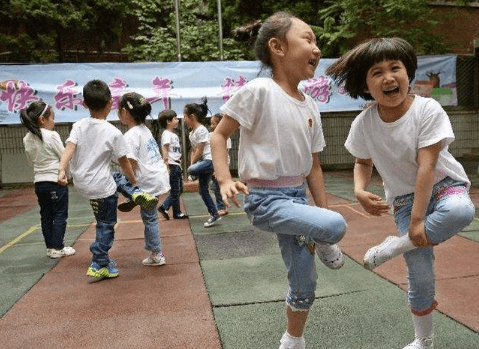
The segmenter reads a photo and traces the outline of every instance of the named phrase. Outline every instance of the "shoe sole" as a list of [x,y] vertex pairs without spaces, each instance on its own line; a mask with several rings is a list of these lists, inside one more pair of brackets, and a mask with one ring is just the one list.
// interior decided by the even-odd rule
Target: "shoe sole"
[[119,205],[118,206],[118,210],[122,212],[129,212],[134,209],[133,208],[137,206],[137,204],[131,201],[130,202],[126,202]]
[[150,263],[143,263],[143,262],[141,263],[145,266],[161,266],[166,264],[166,262]]
[[136,204],[143,208],[147,210],[149,210],[156,206],[158,203],[158,199],[154,197],[149,198],[142,196],[138,196],[135,201],[135,205]]
[[102,269],[97,270],[90,268],[87,271],[86,275],[95,278],[114,278],[118,276],[120,274],[118,273],[110,273],[106,267],[100,268]]
[[171,219],[170,218],[168,214],[165,210],[163,210],[160,208],[158,208],[158,212],[167,220]]

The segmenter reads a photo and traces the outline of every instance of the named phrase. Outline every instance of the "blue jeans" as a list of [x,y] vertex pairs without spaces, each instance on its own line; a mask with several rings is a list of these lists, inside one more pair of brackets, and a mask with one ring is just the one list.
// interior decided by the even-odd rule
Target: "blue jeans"
[[[425,223],[426,237],[434,244],[442,243],[456,234],[469,225],[475,216],[475,209],[464,184],[447,177],[435,185],[426,213]],[[433,247],[421,247],[404,254],[408,269],[409,288],[408,299],[412,312],[419,314],[432,311],[435,306],[435,291],[434,258]],[[395,221],[400,234],[405,236],[408,232],[411,216],[414,194],[408,194],[395,198],[394,203]]]
[[112,174],[113,177],[117,186],[117,191],[127,198],[131,201],[132,199],[132,195],[136,193],[140,193],[141,192],[140,188],[133,186],[128,180],[125,175],[120,172],[115,171]]
[[170,194],[165,200],[161,206],[162,206],[165,211],[168,211],[172,206],[173,210],[173,216],[177,217],[181,214],[180,203],[180,196],[183,190],[183,186],[182,171],[180,166],[176,165],[169,165],[170,175],[169,173],[170,187]]
[[96,237],[94,242],[90,245],[90,249],[93,255],[92,258],[92,262],[98,263],[100,267],[108,265],[110,261],[109,258],[108,253],[113,244],[114,238],[114,227],[117,222],[117,204],[118,198],[116,193],[106,198],[98,199],[91,199],[90,201],[96,221]]
[[218,210],[223,210],[225,209],[225,205],[221,194],[219,184],[216,179],[215,176],[212,176],[211,181],[211,187],[214,193],[216,202],[216,206]]
[[[162,243],[159,234],[159,226],[158,215],[156,207],[155,207],[150,210],[145,210],[142,208],[140,212],[143,222],[145,226],[144,234],[145,238],[145,249],[153,252],[157,252],[162,250]],[[126,197],[131,200],[133,194],[141,192],[141,189],[132,185],[127,179],[124,174],[117,172],[113,172],[113,177],[117,185],[117,191]]]
[[209,192],[209,184],[213,171],[213,167],[212,160],[200,160],[188,168],[188,174],[190,175],[197,176],[199,180],[199,192],[202,199],[206,206],[208,211],[211,216],[218,216],[218,211]]
[[249,194],[245,198],[244,209],[252,225],[262,230],[276,233],[284,262],[287,269],[289,288],[286,298],[287,303],[294,309],[309,309],[314,302],[317,277],[315,266],[315,257],[308,248],[307,242],[334,244],[340,241],[346,232],[347,225],[343,217],[337,212],[315,206],[308,205],[305,185],[297,187],[276,188],[256,187],[249,187]]
[[160,236],[158,216],[158,212],[155,206],[153,209],[147,210],[141,209],[140,213],[145,227],[144,232],[145,241],[144,248],[149,251],[153,252],[157,252],[162,250],[162,242]]
[[54,182],[48,182],[35,182],[35,190],[40,208],[42,234],[47,248],[62,249],[64,248],[64,239],[68,216],[68,187],[60,185]]

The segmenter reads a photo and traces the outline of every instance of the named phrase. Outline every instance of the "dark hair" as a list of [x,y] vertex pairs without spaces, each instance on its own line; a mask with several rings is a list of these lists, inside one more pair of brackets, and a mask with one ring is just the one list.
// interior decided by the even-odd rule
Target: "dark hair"
[[100,111],[105,108],[112,97],[111,92],[107,84],[100,80],[91,80],[84,86],[83,91],[84,102],[86,106],[90,109],[94,111]]
[[188,115],[191,116],[191,115],[195,115],[198,122],[202,123],[205,121],[207,114],[209,110],[207,106],[207,98],[203,96],[202,100],[202,104],[194,103],[185,104],[183,112]]
[[128,92],[123,95],[120,99],[119,104],[119,109],[125,108],[137,123],[145,123],[147,115],[150,115],[152,108],[150,103],[141,95],[137,93],[133,92]]
[[51,114],[51,107],[41,100],[30,103],[27,108],[25,108],[20,111],[20,119],[22,124],[31,132],[43,141],[41,130],[39,124],[39,120],[41,116],[45,116],[46,118],[50,118]]
[[217,118],[219,123],[223,117],[223,114],[219,113],[214,114],[211,118]]
[[254,52],[255,56],[262,64],[263,68],[266,67],[273,68],[272,63],[269,42],[271,38],[285,39],[287,33],[291,27],[293,22],[292,19],[298,18],[295,16],[285,12],[277,12],[266,19],[263,23],[259,20],[238,28],[233,31],[235,39],[239,41],[254,41]]
[[366,77],[369,70],[372,66],[385,60],[397,60],[403,63],[407,71],[410,83],[414,79],[417,68],[417,57],[413,48],[406,40],[399,38],[376,38],[368,40],[364,43],[357,46],[341,57],[326,69],[326,74],[332,77],[338,86],[344,84],[344,88],[352,98],[361,97],[366,100],[373,100],[373,97],[367,91]]
[[168,121],[172,121],[177,115],[175,111],[170,109],[166,109],[162,111],[161,111],[158,116],[158,120],[161,127],[166,128],[167,126]]

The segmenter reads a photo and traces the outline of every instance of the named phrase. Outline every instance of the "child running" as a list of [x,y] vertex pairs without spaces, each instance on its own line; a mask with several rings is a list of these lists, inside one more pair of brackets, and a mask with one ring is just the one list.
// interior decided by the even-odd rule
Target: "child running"
[[[228,214],[228,208],[225,204],[222,198],[219,185],[213,172],[211,180],[211,187],[214,193],[215,197],[217,210],[219,215],[223,216]],[[224,115],[217,113],[212,116],[210,120],[210,131],[210,137],[213,131],[214,131]],[[228,138],[227,141],[228,165],[230,164],[229,152],[232,146],[231,143],[231,138]]]
[[135,188],[131,199],[147,208],[157,205],[157,200],[139,189],[137,180],[127,157],[129,149],[121,131],[106,120],[113,103],[111,92],[107,84],[100,80],[91,80],[83,88],[84,103],[90,113],[90,117],[74,123],[70,135],[66,142],[66,148],[61,158],[58,179],[61,184],[67,185],[66,169],[69,163],[74,185],[81,195],[89,199],[96,221],[96,240],[89,246],[92,253],[92,260],[86,274],[95,280],[117,277],[119,272],[115,262],[109,258],[109,251],[113,245],[114,237],[114,227],[117,221],[117,186],[110,170],[110,164],[112,160],[117,160],[129,181]]
[[[167,169],[161,157],[158,146],[149,129],[145,124],[146,118],[151,112],[151,105],[145,98],[137,93],[131,92],[123,95],[119,102],[118,115],[122,124],[127,126],[128,130],[124,135],[126,141],[130,149],[128,157],[133,170],[143,191],[153,196],[157,197],[169,190]],[[148,266],[157,266],[164,265],[166,261],[162,251],[162,240],[160,236],[158,217],[156,206],[152,206],[147,208],[142,207],[140,212],[144,225],[145,249],[151,253],[142,263]],[[122,176],[115,175],[115,179],[119,188],[123,188],[122,184],[127,180]]]
[[[260,28],[255,44],[255,54],[263,65],[272,69],[272,78],[257,78],[249,82],[240,90],[221,108],[224,117],[211,136],[215,172],[225,203],[229,197],[238,207],[237,192],[245,193],[244,209],[253,226],[276,234],[287,271],[289,287],[286,297],[287,329],[280,341],[280,349],[305,349],[305,341],[302,336],[309,310],[315,299],[317,276],[315,265],[315,252],[326,266],[332,269],[340,269],[344,263],[343,255],[336,243],[340,241],[346,232],[346,222],[340,214],[327,209],[326,195],[323,175],[318,154],[325,146],[319,111],[313,99],[298,89],[301,80],[312,78],[320,60],[321,53],[316,44],[316,38],[310,27],[303,21],[287,13],[280,12],[269,17]],[[229,171],[227,156],[227,139],[239,128],[240,130],[239,157],[238,161],[240,181],[234,182]],[[308,205],[306,181],[316,206]]]
[[58,184],[58,170],[61,156],[65,149],[58,132],[53,131],[55,124],[55,114],[52,108],[41,100],[32,103],[25,109],[21,110],[20,115],[21,122],[29,131],[23,140],[27,157],[33,165],[35,190],[40,208],[42,234],[45,242],[47,256],[51,258],[59,258],[72,255],[76,252],[72,247],[64,246],[64,239],[68,215],[68,187]]
[[189,133],[189,138],[192,145],[191,158],[191,165],[187,170],[189,175],[198,177],[199,181],[199,192],[203,201],[206,206],[210,216],[208,220],[204,224],[205,227],[210,227],[216,224],[221,218],[209,192],[209,185],[213,171],[212,157],[210,143],[210,135],[206,127],[202,124],[205,120],[208,110],[207,103],[207,99],[203,98],[203,104],[191,103],[184,106],[184,120],[187,126],[193,130]]
[[170,194],[158,208],[158,210],[166,220],[170,220],[168,211],[172,206],[174,219],[185,219],[189,217],[186,214],[182,213],[180,207],[180,196],[183,190],[183,175],[181,167],[181,156],[182,158],[181,146],[178,135],[173,131],[178,127],[179,121],[176,112],[170,109],[166,109],[159,113],[158,120],[161,127],[165,129],[161,136],[161,148],[164,162],[169,167]]
[[[376,38],[356,47],[330,66],[326,72],[354,98],[361,97],[366,100],[374,100],[375,104],[359,114],[353,122],[345,146],[356,159],[354,170],[354,188],[356,197],[367,212],[377,216],[386,213],[392,205],[399,236],[390,236],[383,243],[368,250],[364,258],[364,267],[370,270],[403,253],[407,264],[409,284],[408,300],[415,330],[415,340],[403,349],[421,349],[433,347],[433,312],[438,304],[435,298],[433,246],[445,241],[469,225],[474,217],[475,210],[468,194],[470,183],[463,168],[448,151],[448,147],[455,138],[448,116],[439,103],[433,99],[410,94],[409,84],[413,80],[417,67],[417,59],[413,47],[402,38]],[[371,176],[374,165],[382,178],[387,202],[366,189]]]

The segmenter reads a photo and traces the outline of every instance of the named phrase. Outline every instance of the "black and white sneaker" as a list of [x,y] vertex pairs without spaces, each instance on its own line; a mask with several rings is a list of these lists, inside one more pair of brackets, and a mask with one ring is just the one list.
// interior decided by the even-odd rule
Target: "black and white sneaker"
[[215,215],[217,216],[210,216],[207,222],[204,223],[205,228],[206,227],[210,227],[216,224],[217,221],[221,219],[221,216],[219,215]]

